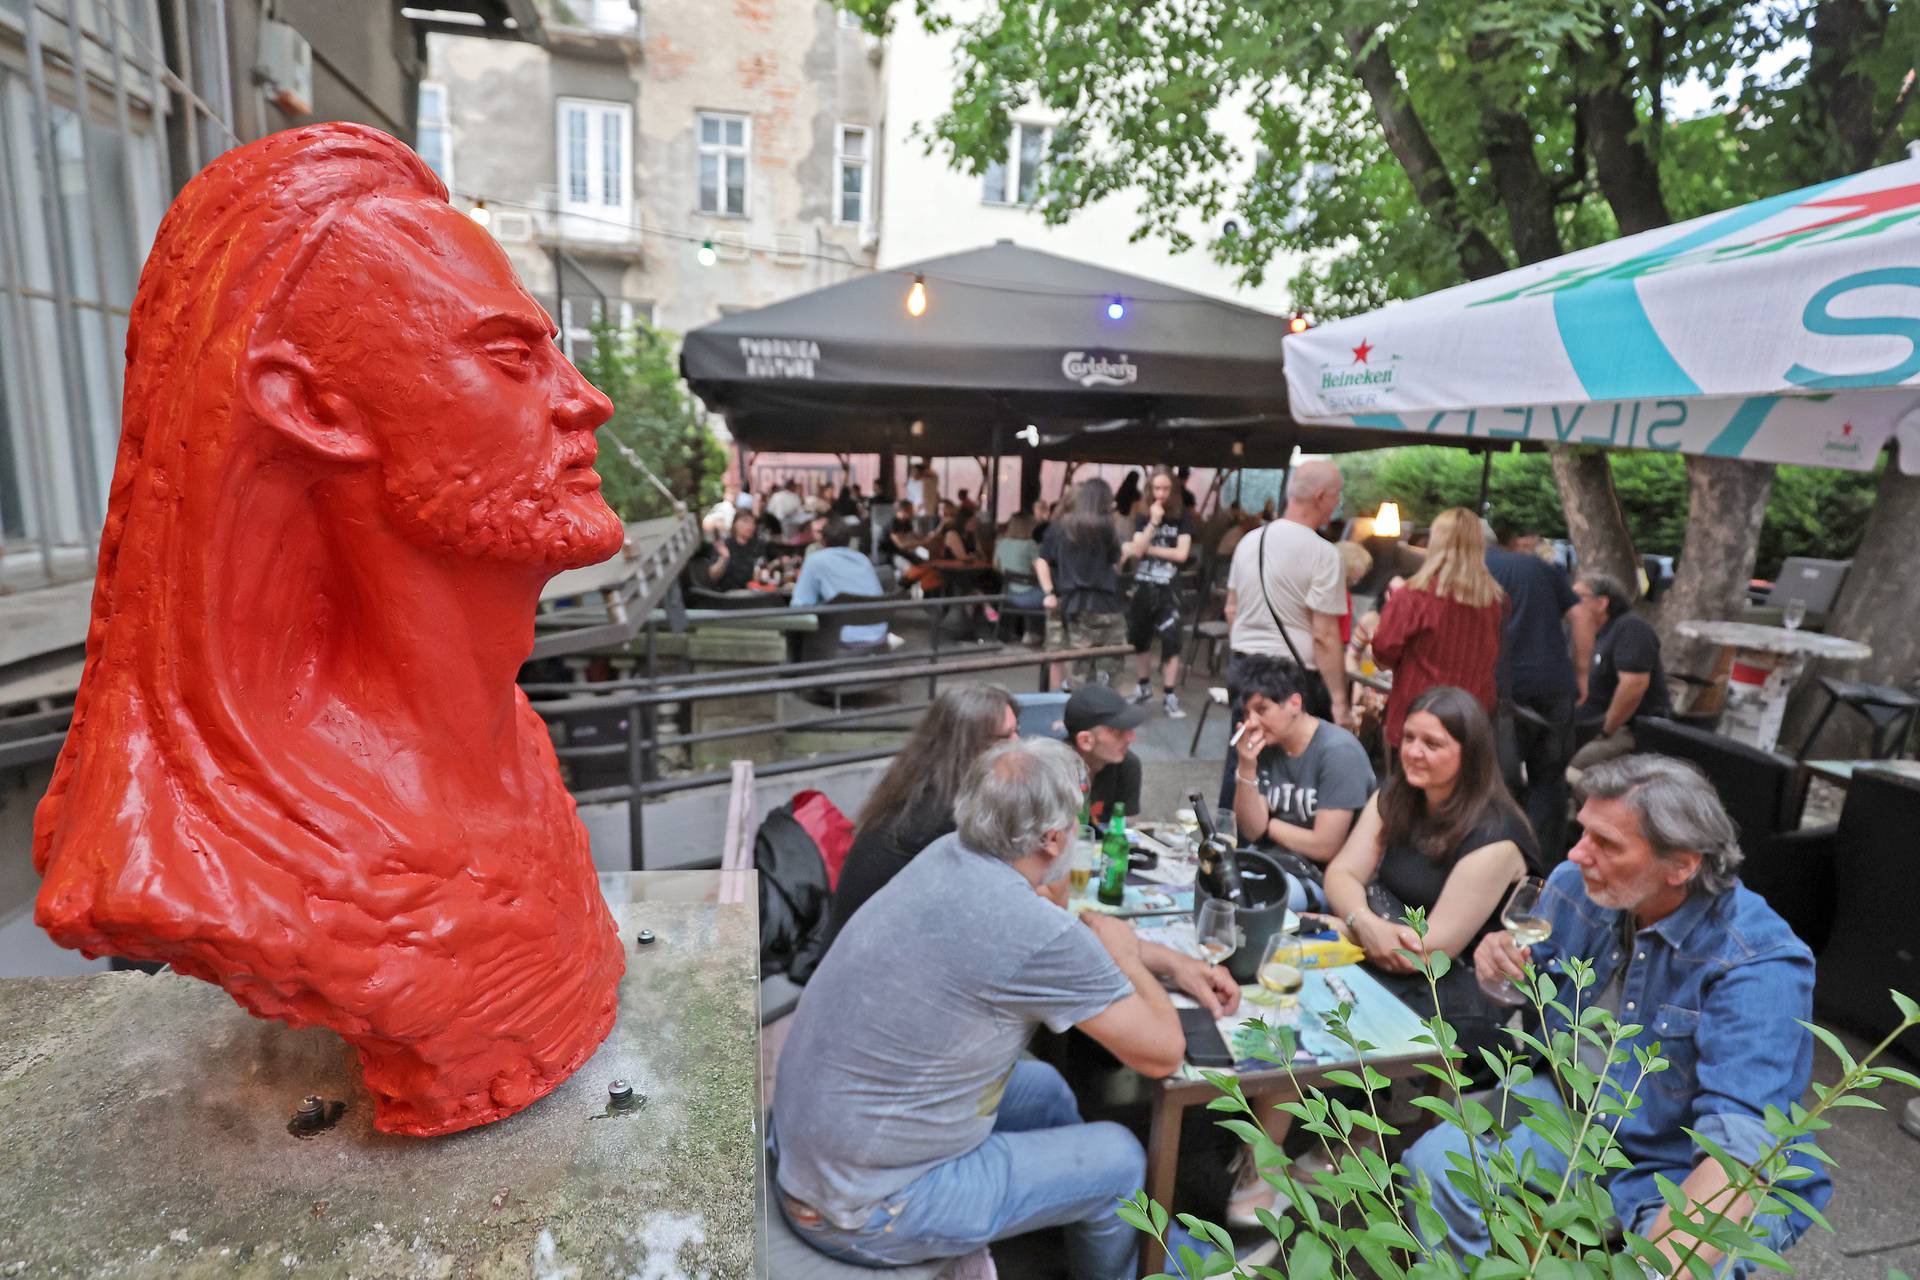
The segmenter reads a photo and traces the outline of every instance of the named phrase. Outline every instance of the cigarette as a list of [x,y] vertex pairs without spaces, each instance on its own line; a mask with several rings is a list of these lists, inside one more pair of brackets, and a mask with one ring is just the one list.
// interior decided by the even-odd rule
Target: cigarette
[[1229,740],[1229,747],[1235,747],[1247,731],[1248,725],[1244,721],[1236,730]]

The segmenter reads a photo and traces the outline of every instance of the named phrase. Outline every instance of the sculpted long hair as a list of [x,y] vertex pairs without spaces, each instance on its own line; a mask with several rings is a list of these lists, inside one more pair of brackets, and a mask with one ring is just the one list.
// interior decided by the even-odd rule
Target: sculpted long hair
[[[397,805],[375,794],[339,795],[313,757],[339,751],[295,729],[313,713],[344,584],[309,494],[314,466],[249,409],[240,378],[249,347],[340,217],[359,201],[384,194],[446,199],[445,187],[413,152],[389,136],[363,126],[327,124],[280,133],[223,155],[189,183],[164,218],[142,276],[129,324],[122,432],[100,549],[84,673],[70,731],[35,819],[34,864],[45,878],[37,918],[61,943],[88,951],[170,960],[183,971],[206,977],[203,901],[219,902],[234,859],[254,859],[255,883],[286,881],[288,902],[248,903],[255,943],[292,927],[276,917],[296,910],[316,881],[322,892],[381,892],[365,883],[365,853],[398,844]],[[278,993],[258,991],[258,1002],[224,983],[256,1011],[292,1015]],[[156,938],[155,911],[177,913],[178,939]],[[169,856],[183,842],[199,856]]]

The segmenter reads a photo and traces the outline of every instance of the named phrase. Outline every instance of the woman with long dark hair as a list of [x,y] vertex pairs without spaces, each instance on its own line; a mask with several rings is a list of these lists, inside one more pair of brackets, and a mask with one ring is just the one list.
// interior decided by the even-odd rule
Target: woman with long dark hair
[[935,699],[869,795],[856,820],[854,838],[830,903],[831,933],[836,936],[854,912],[931,842],[955,829],[954,799],[969,765],[995,743],[1018,736],[1016,708],[1011,695],[998,685],[980,685],[946,689]]
[[[1113,494],[1106,482],[1094,477],[1079,484],[1071,508],[1052,521],[1033,569],[1045,596],[1043,603],[1048,610],[1047,643],[1048,648],[1082,648],[1118,645],[1124,640],[1123,598],[1116,569],[1127,553],[1112,524]],[[1074,664],[1073,679],[1082,685],[1104,674],[1109,680],[1118,667],[1116,659],[1082,659]],[[1052,674],[1062,692],[1070,688],[1062,664],[1055,663]]]
[[[1419,956],[1445,952],[1455,963],[1439,984],[1439,1009],[1477,1063],[1476,1048],[1494,1046],[1503,1013],[1478,988],[1470,958],[1480,939],[1497,926],[1497,914],[1508,889],[1537,863],[1537,843],[1525,817],[1503,785],[1491,722],[1476,697],[1459,688],[1439,685],[1418,696],[1406,714],[1400,742],[1400,768],[1362,812],[1346,842],[1326,871],[1325,888],[1332,907],[1387,987],[1425,1017],[1435,1011],[1424,972],[1401,951]],[[1426,911],[1427,931],[1422,938],[1401,918],[1408,908]]]

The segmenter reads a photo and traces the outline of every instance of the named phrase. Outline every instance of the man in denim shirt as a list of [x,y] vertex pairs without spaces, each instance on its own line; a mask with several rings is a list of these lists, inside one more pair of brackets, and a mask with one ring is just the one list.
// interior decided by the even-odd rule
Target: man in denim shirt
[[[1644,1027],[1623,1049],[1658,1045],[1670,1067],[1645,1077],[1638,1106],[1621,1121],[1616,1137],[1631,1166],[1612,1175],[1607,1188],[1624,1227],[1652,1239],[1671,1223],[1654,1176],[1669,1177],[1694,1203],[1719,1208],[1726,1199],[1728,1176],[1682,1129],[1692,1129],[1747,1164],[1774,1146],[1763,1121],[1767,1107],[1789,1110],[1806,1092],[1811,1072],[1812,1036],[1797,1020],[1810,1019],[1814,969],[1812,954],[1770,907],[1735,878],[1741,859],[1735,829],[1706,778],[1690,764],[1662,756],[1636,755],[1592,767],[1579,784],[1583,837],[1548,881],[1539,912],[1552,921],[1551,941],[1522,949],[1504,931],[1488,935],[1475,954],[1476,969],[1485,983],[1518,977],[1527,961],[1555,976],[1563,1004],[1575,998],[1561,958],[1576,955],[1592,962],[1594,984],[1579,996],[1582,1006],[1607,1006],[1621,1022]],[[1480,1209],[1452,1187],[1449,1153],[1466,1151],[1463,1132],[1445,1125],[1423,1136],[1407,1154],[1408,1166],[1432,1181],[1435,1208],[1448,1224],[1448,1246],[1462,1259],[1486,1254],[1488,1241]],[[1564,1174],[1566,1159],[1529,1128],[1516,1125],[1508,1144],[1534,1153],[1546,1178]],[[1809,1223],[1799,1213],[1763,1219],[1767,1244],[1784,1250]],[[1818,1208],[1831,1197],[1831,1180],[1819,1172],[1790,1186]],[[1608,1074],[1621,1095],[1633,1087],[1640,1069],[1631,1056]],[[1550,1076],[1519,1086],[1514,1092],[1547,1099],[1556,1093]],[[1660,1244],[1676,1261],[1690,1241],[1678,1232]],[[1747,1217],[1752,1204],[1743,1196],[1729,1216]],[[1564,1019],[1551,1014],[1547,1033],[1567,1030]],[[1701,1259],[1717,1262],[1718,1252],[1702,1247]]]

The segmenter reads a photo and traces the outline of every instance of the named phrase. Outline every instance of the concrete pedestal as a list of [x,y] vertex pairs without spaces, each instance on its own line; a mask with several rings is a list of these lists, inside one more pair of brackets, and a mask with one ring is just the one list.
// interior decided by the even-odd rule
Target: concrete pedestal
[[[757,1062],[758,939],[754,905],[658,900],[687,896],[685,875],[638,873],[602,877],[629,953],[616,1028],[594,1057],[559,1089],[521,1113],[489,1126],[433,1140],[377,1134],[352,1054],[333,1033],[253,1019],[215,986],[167,973],[0,981],[0,1168],[0,1276],[439,1277],[755,1277],[764,1242]],[[307,1137],[289,1132],[289,1121],[307,1094],[346,1104],[337,1125]],[[626,1078],[639,1098],[623,1111],[609,1106],[608,1084]]]

